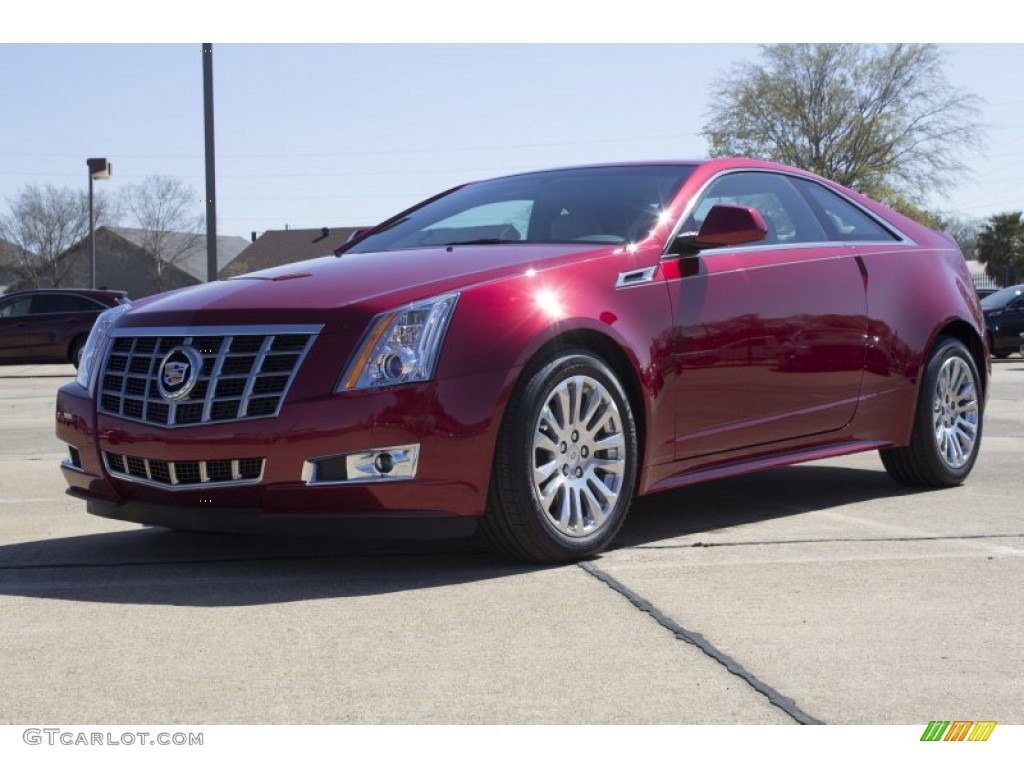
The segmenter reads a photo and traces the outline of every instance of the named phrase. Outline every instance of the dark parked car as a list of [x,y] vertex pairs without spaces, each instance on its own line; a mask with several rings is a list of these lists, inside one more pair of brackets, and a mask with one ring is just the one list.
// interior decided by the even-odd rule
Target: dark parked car
[[992,354],[999,358],[1004,358],[1020,349],[1020,335],[1024,330],[1024,284],[1005,288],[983,299],[981,304],[984,314],[989,346]]
[[625,164],[535,172],[459,186],[395,216],[328,256],[142,300],[102,315],[89,339],[77,381],[59,390],[56,434],[71,447],[62,473],[92,514],[182,529],[241,530],[293,527],[308,533],[339,519],[377,522],[405,532],[446,521],[455,529],[478,529],[502,553],[532,561],[565,562],[594,555],[614,540],[634,497],[699,481],[861,451],[878,450],[889,474],[903,485],[949,487],[966,479],[978,455],[990,368],[983,318],[964,259],[951,239],[818,176],[760,161],[719,159],[703,162]]
[[126,300],[124,292],[116,291],[81,289],[45,289],[17,292],[0,297],[0,363],[67,362],[78,364],[79,355],[97,317],[104,311]]
[[983,299],[990,295],[995,293],[1001,289],[995,288],[976,288],[976,293],[979,299]]

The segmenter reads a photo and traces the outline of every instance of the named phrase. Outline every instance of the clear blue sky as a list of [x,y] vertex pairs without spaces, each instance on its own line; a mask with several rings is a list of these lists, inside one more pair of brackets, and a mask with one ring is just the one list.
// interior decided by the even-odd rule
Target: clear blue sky
[[[291,45],[221,44],[214,39],[218,227],[221,234],[245,235],[273,228],[371,224],[426,196],[463,181],[522,170],[595,161],[702,157],[708,148],[700,135],[712,81],[736,61],[757,58],[758,46],[733,44],[383,45],[373,44]],[[204,190],[201,54],[199,44],[28,44],[0,43],[0,105],[0,204],[29,183],[86,188],[86,157],[103,155],[113,162],[114,177],[96,188],[113,191],[155,173],[180,177],[195,188],[197,213]],[[979,217],[1024,206],[1024,92],[1008,86],[1024,68],[1024,45],[948,45],[948,79],[985,99],[981,117],[991,126],[987,151],[966,158],[978,171],[934,207]]]

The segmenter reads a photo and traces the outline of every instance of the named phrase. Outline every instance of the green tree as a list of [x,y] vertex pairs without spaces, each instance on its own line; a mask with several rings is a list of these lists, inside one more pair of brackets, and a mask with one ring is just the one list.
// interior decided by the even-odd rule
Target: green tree
[[1024,224],[1021,211],[993,215],[980,230],[977,237],[977,259],[985,265],[986,274],[999,284],[1010,284],[1024,275]]
[[772,160],[812,171],[881,201],[934,226],[938,219],[924,208],[934,194],[940,194],[966,173],[962,152],[983,146],[983,126],[976,118],[981,99],[971,93],[952,87],[944,74],[945,54],[935,45],[778,44],[762,46],[762,62],[740,64],[715,83],[708,119],[702,131],[714,156],[744,156]]

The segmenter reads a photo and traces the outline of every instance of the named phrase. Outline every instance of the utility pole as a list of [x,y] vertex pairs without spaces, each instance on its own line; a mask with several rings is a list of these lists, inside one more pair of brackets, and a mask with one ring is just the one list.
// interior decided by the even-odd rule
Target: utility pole
[[203,68],[204,115],[205,141],[206,207],[207,249],[207,281],[212,282],[217,280],[217,243],[215,189],[214,111],[213,100],[213,79],[212,44],[205,42],[202,46]]
[[112,172],[112,167],[106,158],[87,158],[87,164],[89,175],[88,195],[89,215],[89,231],[90,265],[91,276],[90,287],[96,289],[96,262],[94,216],[94,199],[93,184],[94,180],[109,178]]

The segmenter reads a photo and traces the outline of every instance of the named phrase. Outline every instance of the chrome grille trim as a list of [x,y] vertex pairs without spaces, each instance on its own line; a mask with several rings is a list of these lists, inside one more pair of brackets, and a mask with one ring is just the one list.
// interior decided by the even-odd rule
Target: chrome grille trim
[[[278,415],[289,389],[323,325],[276,325],[272,326],[198,326],[114,329],[104,357],[97,383],[97,406],[101,413],[162,428],[175,428],[274,417]],[[157,384],[159,363],[172,348],[179,345],[189,346],[199,352],[203,362],[199,377],[192,392],[180,401],[170,402],[161,396]]]
[[[265,464],[265,458],[216,459],[193,461],[168,461],[129,456],[107,451],[103,453],[105,467],[110,475],[126,481],[169,490],[187,490],[254,485],[262,481]],[[225,464],[229,464],[231,478],[224,480],[211,479],[210,464]],[[191,481],[188,477],[192,472],[178,472],[181,465],[196,465],[197,480]]]

